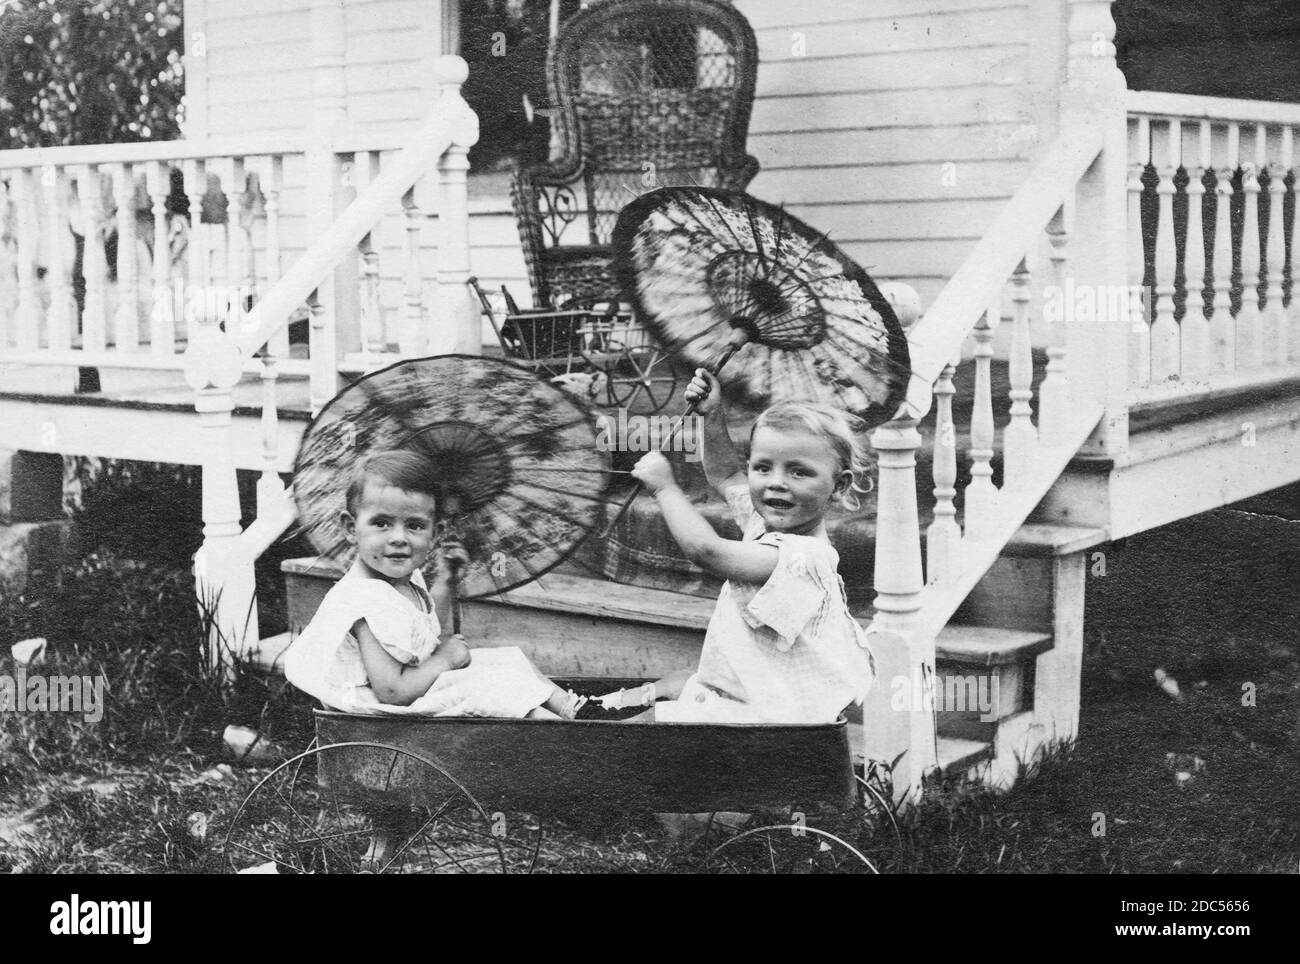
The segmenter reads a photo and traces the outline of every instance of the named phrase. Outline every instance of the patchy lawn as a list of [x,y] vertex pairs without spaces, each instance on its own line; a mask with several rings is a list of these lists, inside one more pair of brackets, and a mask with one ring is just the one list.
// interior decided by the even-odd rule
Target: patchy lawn
[[[879,811],[808,822],[856,846],[879,872],[1298,872],[1300,862],[1300,659],[1295,627],[1300,616],[1300,524],[1228,509],[1103,547],[1106,574],[1090,576],[1082,731],[1077,745],[1037,765],[1013,791],[1002,796],[955,784],[942,788],[917,810],[900,816]],[[277,682],[246,677],[224,701],[195,644],[203,629],[187,596],[189,580],[96,556],[65,573],[58,598],[11,600],[0,611],[0,673],[14,673],[7,645],[30,634],[51,639],[50,672],[103,672],[109,682],[108,714],[94,726],[63,716],[6,714],[0,722],[0,872],[208,872],[229,868],[219,849],[231,818],[246,794],[270,768],[223,765],[219,735],[227,721],[258,726],[278,745],[299,750],[310,740],[307,705]],[[733,832],[713,830],[708,844],[699,843],[700,824],[669,829],[648,816],[546,822],[534,865],[541,871],[688,871],[702,868],[704,855]],[[790,839],[784,831],[769,842],[761,833],[727,846],[709,867],[754,870],[769,868]],[[865,869],[834,841],[827,850],[800,851],[791,869]],[[531,829],[529,817],[510,814],[511,827]],[[145,627],[169,627],[166,637],[143,637]]]

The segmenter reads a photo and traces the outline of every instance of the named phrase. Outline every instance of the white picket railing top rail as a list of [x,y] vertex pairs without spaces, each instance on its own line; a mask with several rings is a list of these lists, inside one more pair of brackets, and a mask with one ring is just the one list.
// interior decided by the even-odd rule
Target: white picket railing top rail
[[931,388],[945,366],[952,361],[984,312],[1056,212],[1071,198],[1078,182],[1103,148],[1103,134],[1099,128],[1081,125],[1064,130],[1032,169],[1026,180],[1012,196],[908,336],[912,373],[906,404],[912,418],[922,419],[930,409]]
[[1218,121],[1224,123],[1271,124],[1300,126],[1300,104],[1238,99],[1149,91],[1127,91],[1125,105],[1129,115]]
[[146,162],[303,153],[307,147],[303,139],[287,135],[277,135],[273,137],[231,137],[197,140],[157,141],[117,144],[102,144],[14,149],[0,151],[0,170],[80,166],[90,164],[142,163]]

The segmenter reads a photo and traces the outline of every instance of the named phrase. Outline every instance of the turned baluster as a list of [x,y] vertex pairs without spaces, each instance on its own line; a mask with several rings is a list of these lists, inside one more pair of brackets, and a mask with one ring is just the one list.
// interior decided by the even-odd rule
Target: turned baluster
[[316,414],[331,400],[338,390],[338,374],[336,364],[336,337],[331,313],[322,296],[322,289],[316,289],[308,296],[307,303],[309,313],[310,403],[312,414]]
[[[1140,116],[1131,128],[1130,161],[1127,185],[1127,220],[1130,285],[1142,289],[1146,280],[1145,244],[1142,228],[1142,197],[1144,186],[1142,182],[1150,152],[1149,119]],[[1134,317],[1131,322],[1129,361],[1129,386],[1140,387],[1149,384],[1151,369],[1150,364],[1151,334],[1145,313],[1140,317]]]
[[101,177],[96,165],[86,165],[81,170],[78,180],[78,189],[84,228],[82,269],[85,283],[85,291],[82,324],[83,349],[87,351],[103,352],[107,342],[107,266],[104,245],[104,216]]
[[1211,368],[1215,371],[1230,371],[1236,369],[1236,322],[1231,310],[1231,295],[1233,264],[1233,244],[1231,232],[1231,203],[1233,192],[1232,182],[1237,162],[1237,148],[1236,125],[1229,125],[1225,161],[1216,169],[1216,212],[1211,276],[1214,292],[1210,331]]
[[[282,255],[280,201],[283,184],[283,155],[275,154],[264,159],[261,170],[261,189],[263,194],[266,226],[265,239],[266,250],[265,267],[268,290],[274,287],[281,277]],[[278,327],[268,343],[268,348],[279,358],[287,357],[289,349],[288,334],[288,323]]]
[[240,312],[245,315],[258,300],[256,253],[254,231],[258,202],[253,180],[243,158],[236,160],[237,181],[241,186],[241,215],[238,225],[240,242],[238,247],[241,253],[241,271],[239,281]]
[[11,347],[15,333],[17,303],[18,269],[16,255],[16,219],[15,200],[17,191],[12,182],[16,175],[12,171],[0,175],[0,349]]
[[1044,311],[1047,346],[1047,363],[1044,378],[1039,388],[1039,440],[1046,446],[1058,445],[1069,418],[1069,386],[1066,359],[1072,308],[1065,303],[1066,295],[1068,248],[1072,210],[1072,202],[1058,209],[1047,229],[1054,286],[1059,294],[1055,312]]
[[139,346],[138,285],[136,274],[136,222],[134,174],[132,165],[124,163],[113,166],[112,170],[116,209],[117,247],[116,258],[117,281],[116,286],[117,303],[114,313],[114,334],[117,350],[135,351]]
[[1285,252],[1283,204],[1286,189],[1284,181],[1289,164],[1274,161],[1268,165],[1269,222],[1267,232],[1267,280],[1264,328],[1267,334],[1263,346],[1263,364],[1282,365],[1287,363],[1289,356],[1288,322],[1283,303],[1283,291]]
[[1011,299],[1013,304],[1011,353],[1009,363],[1010,391],[1009,422],[1004,431],[1004,489],[1013,490],[1023,487],[1032,469],[1032,460],[1037,441],[1037,431],[1032,421],[1032,382],[1033,370],[1029,311],[1031,275],[1026,260],[1022,258],[1013,275]]
[[150,299],[149,326],[151,352],[156,355],[170,355],[174,353],[175,333],[175,316],[174,293],[172,289],[172,260],[170,246],[170,234],[166,204],[170,189],[170,164],[165,161],[154,161],[146,168],[146,187],[149,195],[154,222],[152,262],[152,295]]
[[1158,383],[1176,377],[1179,371],[1179,330],[1175,317],[1175,302],[1176,244],[1173,219],[1174,179],[1181,162],[1181,126],[1178,120],[1167,121],[1167,154],[1159,171],[1157,232],[1155,242],[1155,311],[1150,333],[1151,382]]
[[37,265],[39,241],[39,227],[35,195],[35,174],[32,169],[23,168],[14,172],[11,184],[16,189],[14,198],[17,263],[18,297],[15,312],[16,334],[16,346],[19,351],[33,351],[40,347],[41,310],[37,281]]
[[72,335],[76,325],[77,308],[73,288],[73,266],[75,258],[72,239],[68,227],[68,213],[67,194],[70,185],[66,174],[55,166],[49,166],[43,170],[41,179],[44,187],[47,218],[48,244],[47,284],[50,300],[47,316],[47,344],[53,350],[68,350],[72,344]]
[[209,265],[209,226],[202,222],[203,201],[207,188],[207,166],[203,159],[190,159],[184,163],[184,179],[189,208],[188,265],[189,271],[182,308],[188,338],[194,338],[198,323],[205,318],[207,300],[206,292],[211,280]]
[[[1259,287],[1261,264],[1261,255],[1258,214],[1261,189],[1258,178],[1259,167],[1256,161],[1245,161],[1241,164],[1244,199],[1244,211],[1241,244],[1242,286],[1241,305],[1237,314],[1237,364],[1239,368],[1251,368],[1261,366],[1263,357],[1262,316],[1259,304]],[[1257,146],[1262,132],[1257,131]]]
[[955,497],[957,472],[956,461],[956,435],[952,412],[952,399],[955,392],[953,381],[955,362],[944,366],[933,390],[936,401],[936,415],[933,470],[935,503],[933,520],[927,531],[927,581],[932,584],[945,584],[951,577],[955,554],[961,539],[961,531],[956,521]]
[[1288,173],[1292,203],[1292,222],[1289,243],[1286,253],[1287,260],[1286,271],[1287,278],[1286,295],[1287,362],[1300,348],[1300,302],[1297,298],[1297,286],[1296,267],[1300,243],[1300,206],[1300,191],[1300,173],[1295,165],[1294,132],[1292,127],[1283,127],[1283,161]]
[[1205,191],[1203,180],[1206,168],[1210,164],[1211,130],[1208,120],[1198,124],[1195,150],[1184,151],[1184,163],[1189,179],[1187,188],[1188,214],[1184,259],[1186,298],[1184,315],[1180,325],[1180,373],[1183,380],[1206,376],[1210,369],[1210,323],[1206,313],[1205,288],[1206,263],[1203,224],[1204,211],[1203,202]]
[[976,324],[974,331],[975,388],[970,437],[971,479],[964,492],[964,515],[965,531],[968,538],[979,539],[986,533],[992,519],[997,490],[992,481],[991,460],[994,454],[994,423],[991,384],[992,343],[996,326],[1000,321],[1000,309],[992,305]]
[[222,251],[216,261],[220,269],[221,290],[216,293],[217,305],[225,316],[230,330],[237,330],[244,312],[243,293],[239,286],[239,278],[243,268],[242,241],[243,237],[241,225],[244,218],[245,180],[242,157],[226,157],[216,162],[225,202],[225,223],[219,230]]
[[[358,247],[361,260],[361,325],[362,351],[366,353],[384,353],[387,349],[387,339],[385,331],[381,295],[380,252],[382,245],[379,234],[382,219],[362,239]],[[379,152],[367,152],[357,156],[356,166],[358,194],[363,193],[379,174]]]
[[420,354],[427,342],[427,335],[424,326],[423,284],[421,266],[420,237],[423,219],[422,213],[416,202],[414,186],[403,195],[402,204],[405,221],[407,242],[406,248],[404,318],[399,339],[399,350],[407,357]]

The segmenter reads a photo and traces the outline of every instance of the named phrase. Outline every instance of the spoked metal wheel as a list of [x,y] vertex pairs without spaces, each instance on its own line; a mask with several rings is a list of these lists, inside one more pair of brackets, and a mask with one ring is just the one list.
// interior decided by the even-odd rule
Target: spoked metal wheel
[[528,872],[536,858],[536,841],[509,833],[502,815],[488,813],[456,779],[430,760],[395,746],[360,742],[313,747],[273,769],[247,796],[232,819],[223,850],[234,871],[277,873],[489,873]]
[[845,874],[878,873],[874,865],[852,844],[831,832],[810,826],[786,823],[759,826],[738,831],[720,843],[705,837],[706,850],[702,869],[709,873],[740,874]]
[[630,409],[639,400],[653,413],[660,411],[673,400],[678,380],[671,359],[663,349],[652,344],[628,346],[611,341],[605,347],[613,356],[605,368],[609,401],[611,405]]

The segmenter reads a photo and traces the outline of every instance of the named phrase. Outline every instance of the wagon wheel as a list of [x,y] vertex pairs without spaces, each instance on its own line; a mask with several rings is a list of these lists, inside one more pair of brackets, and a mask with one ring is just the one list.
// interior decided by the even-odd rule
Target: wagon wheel
[[613,356],[604,366],[607,379],[607,394],[611,405],[629,409],[643,392],[653,414],[657,413],[671,402],[675,394],[678,378],[669,355],[658,345],[627,346],[617,341],[608,341],[604,349]]
[[761,826],[741,831],[716,846],[710,847],[707,833],[704,841],[706,846],[703,870],[709,873],[766,874],[840,874],[879,873],[871,861],[849,842],[831,832],[799,823],[788,823]]
[[435,763],[401,748],[371,743],[343,743],[311,748],[275,768],[247,795],[233,818],[222,849],[234,870],[285,873],[495,873],[527,871],[536,857],[529,841],[503,833],[501,814],[489,814],[458,781]]

